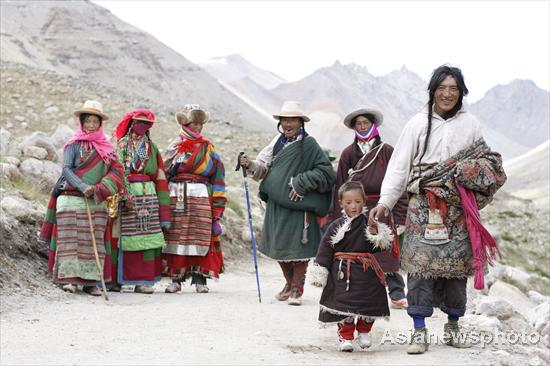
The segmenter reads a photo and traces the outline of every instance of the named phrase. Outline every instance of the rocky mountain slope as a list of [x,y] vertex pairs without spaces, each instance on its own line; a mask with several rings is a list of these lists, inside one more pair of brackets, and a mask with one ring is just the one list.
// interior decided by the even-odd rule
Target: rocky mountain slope
[[286,82],[283,78],[269,71],[257,67],[249,62],[240,55],[236,54],[222,57],[214,57],[198,64],[204,69],[219,80],[220,80],[231,85],[236,81],[242,79],[247,78],[251,81],[266,89],[272,89]]
[[482,120],[487,127],[507,137],[517,144],[530,149],[537,146],[550,138],[550,94],[546,91],[539,88],[530,80],[515,80],[505,85],[499,85],[489,90],[483,98],[470,106],[471,111]]
[[532,200],[538,206],[550,210],[550,140],[547,140],[535,148],[524,154],[515,158],[505,162],[505,170],[508,176],[508,180],[505,186],[506,190],[521,198]]
[[42,70],[52,70],[59,74],[79,77],[84,83],[89,82],[116,88],[120,90],[131,90],[133,95],[144,97],[166,104],[173,112],[186,103],[200,103],[207,106],[214,114],[223,115],[225,119],[250,128],[262,128],[266,118],[226,89],[206,72],[153,37],[137,28],[122,21],[103,8],[88,1],[1,1],[1,23],[0,46],[2,61],[23,64]]
[[286,82],[285,80],[270,72],[259,68],[249,62],[239,55],[234,54],[224,57],[216,57],[199,64],[200,66],[213,76],[228,89],[255,109],[264,114],[267,118],[271,118],[271,114],[279,109],[283,100],[269,90]]
[[[385,116],[385,122],[381,130],[384,139],[390,143],[395,143],[403,124],[424,105],[427,99],[426,87],[427,82],[405,67],[380,77],[370,74],[367,68],[356,64],[344,65],[337,61],[331,66],[322,68],[298,81],[290,83],[282,83],[271,89],[255,82],[253,77],[249,78],[241,72],[238,79],[233,77],[233,69],[239,69],[241,64],[251,65],[235,55],[223,59],[224,63],[218,62],[215,69],[206,67],[207,71],[212,72],[220,81],[231,85],[234,91],[267,114],[277,110],[284,99],[294,99],[302,101],[306,110],[311,114],[313,122],[308,125],[308,129],[322,144],[335,150],[340,150],[352,141],[352,133],[341,124],[345,114],[359,106],[374,106],[382,110]],[[545,140],[549,138],[549,108],[550,94],[539,88],[531,81],[516,80],[508,84],[497,86],[488,91],[484,98],[477,102],[467,106],[482,122],[486,140],[491,147],[501,153],[505,159],[521,155]]]
[[[414,113],[420,109],[425,101],[425,96],[417,91],[424,89],[424,82],[415,74],[405,68],[382,77],[377,77],[369,73],[366,67],[353,64],[344,65],[337,61],[331,66],[320,69],[303,79],[292,83],[282,84],[271,91],[280,98],[301,100],[312,118],[312,122],[307,126],[313,135],[324,145],[337,150],[341,150],[353,140],[352,133],[342,123],[343,117],[352,110],[365,105],[380,109],[384,114],[384,124],[381,129],[382,137],[390,143],[394,143],[397,139],[402,126]],[[399,83],[390,81],[399,79]]]

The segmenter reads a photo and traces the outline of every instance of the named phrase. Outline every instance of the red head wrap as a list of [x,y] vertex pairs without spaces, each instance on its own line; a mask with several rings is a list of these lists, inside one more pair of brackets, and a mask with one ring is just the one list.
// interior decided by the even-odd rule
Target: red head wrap
[[143,116],[152,121],[156,120],[153,112],[148,109],[142,108],[141,109],[137,109],[124,115],[122,119],[119,122],[113,134],[115,136],[117,141],[124,137],[128,133],[129,125],[133,118]]

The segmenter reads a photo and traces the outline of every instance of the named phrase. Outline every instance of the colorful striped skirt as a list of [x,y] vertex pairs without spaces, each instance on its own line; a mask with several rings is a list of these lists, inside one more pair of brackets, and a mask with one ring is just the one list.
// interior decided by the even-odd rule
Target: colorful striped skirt
[[161,248],[165,244],[159,218],[159,204],[154,183],[150,182],[135,182],[130,184],[129,193],[135,197],[135,205],[132,209],[122,208],[116,227],[113,231],[113,266],[116,271],[117,283],[123,285],[152,285],[161,278]]
[[[87,211],[83,197],[76,196],[60,195],[57,200],[56,218],[57,222],[54,228],[54,239],[51,244],[50,251],[49,269],[53,276],[54,283],[59,284],[70,283],[80,285],[98,285],[100,280],[93,247]],[[111,223],[108,217],[107,209],[104,203],[96,204],[93,199],[88,199],[98,254],[100,262],[103,267],[105,282],[111,281],[112,276],[111,257]]]
[[[180,277],[188,274],[195,273],[211,278],[218,278],[223,269],[223,257],[220,245],[220,237],[212,235],[212,226],[213,222],[211,204],[207,186],[202,183],[169,182],[172,218],[170,230],[165,235],[166,245],[163,250],[163,274]],[[186,190],[184,194],[178,194],[182,189]]]

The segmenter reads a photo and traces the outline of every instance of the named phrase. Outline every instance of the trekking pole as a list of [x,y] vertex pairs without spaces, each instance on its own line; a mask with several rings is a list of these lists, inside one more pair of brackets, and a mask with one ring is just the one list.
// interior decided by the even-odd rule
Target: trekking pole
[[88,218],[89,226],[92,242],[95,257],[97,268],[99,273],[103,291],[103,295],[106,301],[109,301],[108,297],[105,283],[103,273],[103,268],[100,263],[99,258],[94,230],[92,220],[91,213],[87,197],[84,197],[84,201],[86,206]]
[[254,231],[252,222],[251,205],[250,206],[249,190],[247,178],[247,171],[246,167],[240,165],[240,159],[244,153],[242,150],[238,155],[237,161],[237,165],[235,171],[242,169],[243,175],[243,183],[245,191],[247,204],[248,216],[249,225],[251,236],[252,248],[256,279],[257,284],[258,298],[261,304],[261,295],[259,278],[257,260],[257,255],[255,242]]

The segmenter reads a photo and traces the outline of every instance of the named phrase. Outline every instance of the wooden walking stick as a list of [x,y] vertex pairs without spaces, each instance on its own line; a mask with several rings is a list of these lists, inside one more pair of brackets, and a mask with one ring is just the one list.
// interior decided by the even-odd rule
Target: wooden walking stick
[[93,247],[96,263],[100,277],[101,282],[103,291],[103,295],[106,301],[109,301],[108,297],[103,273],[103,267],[100,263],[94,231],[91,214],[90,208],[88,202],[87,197],[84,197],[85,204],[86,206],[89,224],[90,232],[92,240]]

